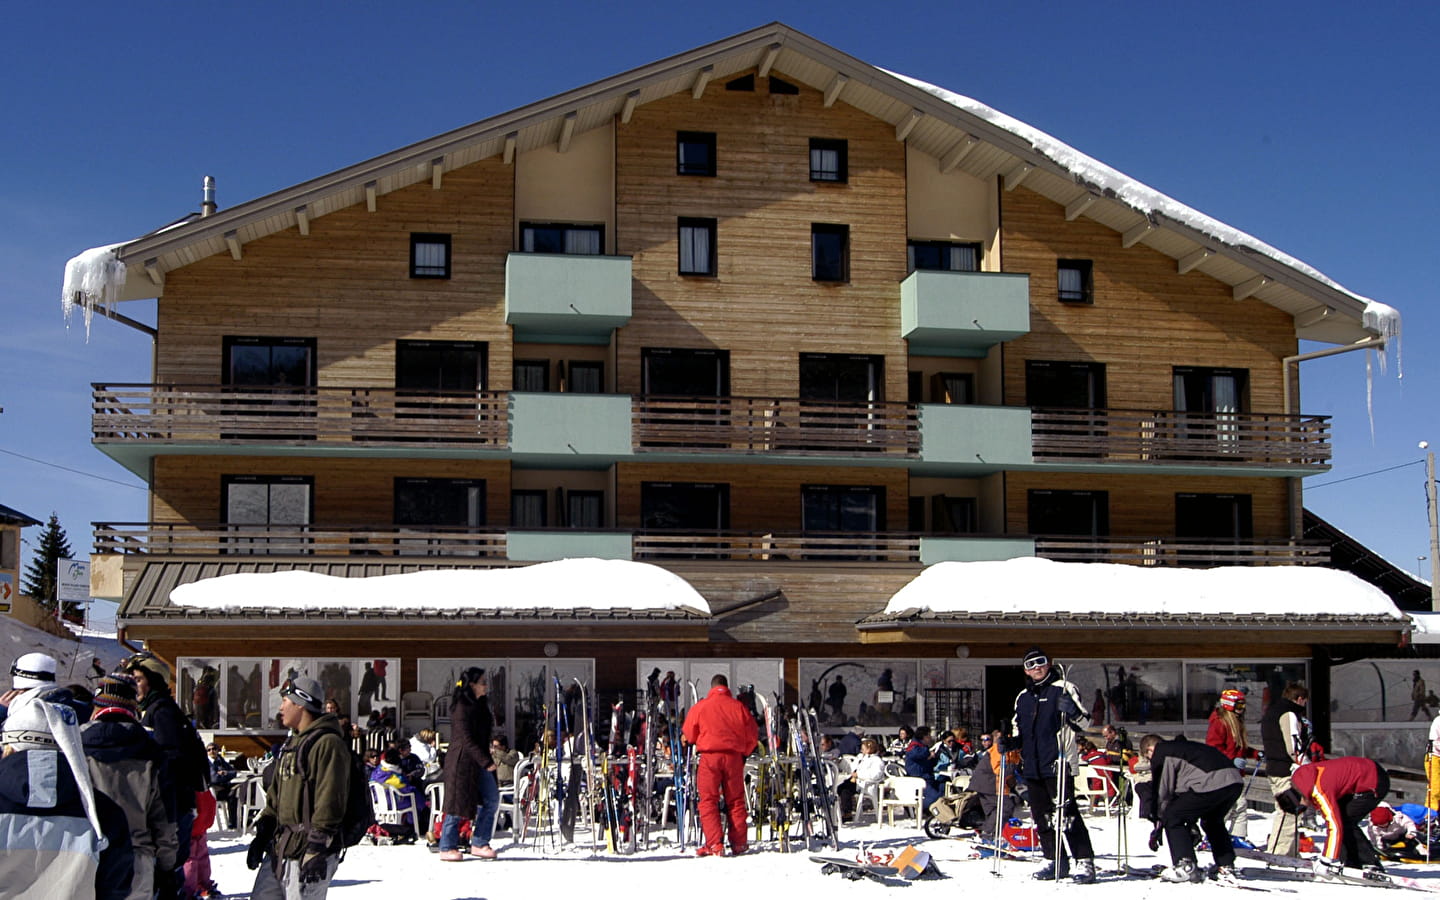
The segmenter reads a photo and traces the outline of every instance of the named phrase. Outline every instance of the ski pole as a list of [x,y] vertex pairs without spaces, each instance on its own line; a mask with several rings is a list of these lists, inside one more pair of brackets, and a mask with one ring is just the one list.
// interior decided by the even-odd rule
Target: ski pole
[[991,875],[1000,877],[999,866],[1001,842],[1003,838],[1003,827],[1006,817],[1005,803],[1007,786],[1006,775],[1006,754],[1001,747],[999,774],[997,785],[997,807],[995,813],[996,817],[994,836]]

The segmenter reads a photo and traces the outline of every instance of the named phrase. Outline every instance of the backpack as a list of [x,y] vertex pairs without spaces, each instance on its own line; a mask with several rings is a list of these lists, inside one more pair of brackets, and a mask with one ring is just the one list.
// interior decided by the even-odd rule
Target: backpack
[[[368,787],[369,776],[362,758],[345,747],[345,751],[350,761],[345,806],[340,827],[337,835],[340,849],[344,850],[359,843],[376,823]],[[330,732],[326,732],[301,742],[297,751],[297,765],[301,777],[308,782],[306,755],[309,747]],[[304,804],[304,821],[308,828],[310,820],[311,802]],[[308,791],[305,796],[310,799]]]

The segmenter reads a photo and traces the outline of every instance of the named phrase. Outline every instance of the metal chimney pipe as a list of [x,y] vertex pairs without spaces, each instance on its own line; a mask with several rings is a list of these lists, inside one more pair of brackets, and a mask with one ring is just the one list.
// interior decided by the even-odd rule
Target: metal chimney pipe
[[202,217],[210,216],[216,212],[217,208],[215,197],[215,181],[214,176],[204,176],[203,187],[203,197],[201,209],[201,213]]

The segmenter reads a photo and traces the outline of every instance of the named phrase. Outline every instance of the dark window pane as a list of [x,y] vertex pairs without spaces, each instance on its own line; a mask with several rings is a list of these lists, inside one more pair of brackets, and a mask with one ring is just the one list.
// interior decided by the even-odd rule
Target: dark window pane
[[548,376],[549,372],[549,365],[547,361],[518,361],[514,367],[514,390],[522,392],[544,392],[549,390]]
[[704,132],[677,132],[677,174],[690,175],[712,176],[716,174],[716,137],[714,133]]
[[642,527],[649,529],[673,529],[722,530],[728,527],[728,500],[729,486],[725,484],[672,483],[647,483],[642,483]]
[[1028,495],[1029,533],[1037,535],[1103,536],[1108,534],[1108,493],[1100,491],[1031,490]]
[[800,360],[800,399],[809,401],[872,402],[880,400],[883,380],[883,361],[882,357],[829,354],[802,354]]
[[547,493],[542,490],[516,490],[511,492],[511,526],[518,529],[529,528],[541,528],[547,525],[546,508]]
[[644,369],[643,390],[646,394],[719,397],[728,394],[728,354],[722,351],[656,348],[646,348],[643,352]]
[[485,344],[477,342],[418,341],[396,341],[396,390],[432,392],[471,392],[483,390],[483,376],[485,357]]
[[848,277],[848,225],[823,225],[812,225],[812,278],[818,281],[846,281]]
[[603,506],[604,494],[598,491],[571,491],[568,496],[568,519],[570,527],[582,529],[595,529],[602,528],[604,511]]
[[811,181],[846,182],[848,175],[848,143],[844,140],[820,139],[810,139],[810,177]]
[[395,524],[401,526],[479,527],[485,519],[485,482],[466,479],[425,479],[401,478],[395,480]]
[[602,393],[604,389],[604,367],[602,362],[596,362],[572,361],[569,365],[569,381],[567,387],[569,392],[576,393]]

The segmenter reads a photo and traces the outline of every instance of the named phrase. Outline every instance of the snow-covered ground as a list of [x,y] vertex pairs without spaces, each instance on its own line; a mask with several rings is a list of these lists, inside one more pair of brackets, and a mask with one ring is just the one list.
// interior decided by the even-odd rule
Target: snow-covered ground
[[[501,853],[499,860],[443,863],[422,845],[374,846],[363,844],[348,852],[329,893],[340,900],[458,900],[464,898],[519,900],[560,892],[582,897],[682,897],[686,900],[726,900],[771,895],[778,891],[805,898],[879,897],[893,888],[867,880],[849,882],[837,875],[823,875],[806,851],[779,852],[767,844],[753,844],[750,854],[737,858],[697,858],[664,848],[628,857],[590,853],[587,848],[542,853],[530,847],[517,847],[503,834],[493,844]],[[1094,886],[1037,882],[1030,877],[1039,865],[1023,861],[1003,861],[995,878],[990,859],[969,859],[967,842],[927,840],[916,828],[897,825],[841,830],[842,850],[816,852],[854,858],[861,841],[871,852],[899,851],[912,842],[932,855],[944,877],[895,886],[909,900],[966,896],[975,890],[1018,898],[1094,893],[1110,900],[1206,894],[1229,890],[1215,885],[1173,885],[1156,881],[1104,879]],[[211,834],[213,877],[227,898],[247,897],[254,875],[245,868],[246,842]],[[1249,885],[1283,896],[1321,900],[1366,893],[1366,886],[1252,881]],[[1116,835],[1114,820],[1087,817],[1100,869],[1115,869]],[[1170,861],[1166,850],[1157,856],[1144,848],[1150,825],[1131,819],[1129,830],[1132,865]],[[1440,867],[1390,866],[1391,871],[1422,877],[1434,876],[1440,890]],[[1263,838],[1269,816],[1251,815],[1251,838]],[[1242,869],[1262,864],[1240,859]],[[1201,863],[1209,863],[1209,853],[1200,852]]]

